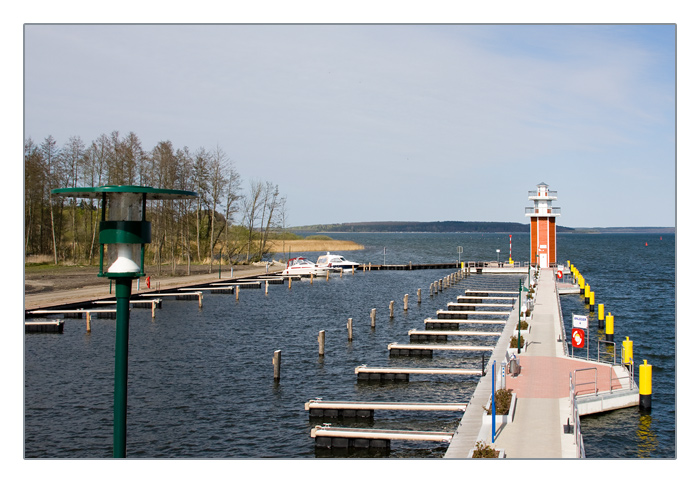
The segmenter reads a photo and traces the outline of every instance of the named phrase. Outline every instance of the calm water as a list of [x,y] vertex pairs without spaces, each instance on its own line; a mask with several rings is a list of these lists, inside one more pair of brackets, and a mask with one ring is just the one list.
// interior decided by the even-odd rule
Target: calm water
[[[332,456],[316,452],[309,432],[318,421],[310,421],[303,403],[318,396],[328,400],[467,401],[478,380],[445,376],[412,377],[409,383],[358,384],[353,368],[364,363],[371,366],[480,367],[480,358],[437,352],[432,359],[388,357],[387,344],[408,341],[407,330],[424,327],[423,320],[453,301],[462,288],[452,288],[430,298],[428,285],[454,270],[420,270],[361,273],[323,280],[295,282],[291,290],[285,285],[271,285],[267,297],[262,290],[242,290],[239,303],[233,296],[205,294],[203,309],[194,301],[165,300],[153,321],[147,309],[131,310],[127,456],[138,458],[307,458]],[[616,342],[628,335],[634,340],[635,360],[647,359],[654,367],[653,411],[648,415],[631,408],[582,420],[588,457],[675,458],[675,236],[623,235],[563,235],[559,237],[560,261],[571,260],[581,271],[601,302],[615,315]],[[67,319],[64,334],[25,334],[25,456],[29,458],[110,458],[112,449],[112,423],[114,320],[93,319],[91,334],[85,333],[85,321]],[[337,238],[356,240],[366,249],[344,255],[359,262],[384,263],[386,246],[386,264],[458,261],[457,246],[463,246],[462,260],[506,260],[509,252],[508,235],[430,234],[341,234]],[[381,428],[450,431],[457,427],[461,413],[376,412],[374,425]],[[393,442],[389,458],[427,458],[443,456],[445,444]],[[513,235],[513,260],[527,259],[528,235]],[[562,297],[564,316],[586,309],[578,295]],[[273,379],[272,357],[275,350],[282,350],[282,376],[277,384]],[[326,330],[326,356],[318,357],[317,331]],[[354,341],[347,342],[347,318],[353,317]],[[370,309],[377,308],[377,328],[370,329]],[[389,319],[389,301],[395,300],[395,318]],[[409,311],[403,312],[403,294],[409,294]],[[416,304],[416,289],[423,289],[422,304]],[[517,285],[517,277],[496,278]]]

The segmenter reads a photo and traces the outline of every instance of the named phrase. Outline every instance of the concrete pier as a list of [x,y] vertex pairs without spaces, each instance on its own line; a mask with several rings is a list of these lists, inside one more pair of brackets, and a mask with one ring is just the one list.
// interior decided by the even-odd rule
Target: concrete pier
[[[542,269],[525,351],[518,356],[521,369],[517,376],[507,375],[505,386],[517,395],[512,423],[497,423],[495,440],[492,444],[492,424],[484,422],[482,406],[487,405],[491,392],[491,373],[494,360],[498,371],[507,354],[506,336],[500,339],[487,366],[487,374],[480,381],[446,452],[445,458],[466,458],[479,440],[505,452],[505,458],[536,458],[543,459],[576,458],[585,456],[581,435],[567,430],[567,423],[577,427],[572,400],[577,406],[578,414],[586,414],[584,407],[593,412],[638,405],[638,391],[618,367],[567,357],[557,289],[553,269]],[[579,390],[571,387],[570,375],[576,370],[598,368],[589,372],[597,374],[597,395],[578,394]],[[517,322],[517,313],[513,310],[506,324],[503,334],[512,334]]]

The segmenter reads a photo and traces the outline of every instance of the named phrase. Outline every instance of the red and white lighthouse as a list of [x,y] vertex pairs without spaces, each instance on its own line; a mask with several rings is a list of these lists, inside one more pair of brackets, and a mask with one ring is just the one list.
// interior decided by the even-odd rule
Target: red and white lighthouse
[[552,201],[557,199],[557,192],[549,189],[548,185],[544,183],[537,184],[537,191],[528,191],[528,198],[534,202],[534,207],[526,207],[526,216],[530,216],[530,264],[546,268],[552,265],[556,264],[556,217],[561,214],[561,208],[552,207]]

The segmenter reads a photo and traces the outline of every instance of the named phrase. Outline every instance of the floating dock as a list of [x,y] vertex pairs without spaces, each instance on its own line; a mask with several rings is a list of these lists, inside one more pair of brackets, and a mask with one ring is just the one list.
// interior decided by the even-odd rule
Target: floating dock
[[335,449],[390,449],[390,440],[427,441],[449,443],[454,435],[450,432],[428,431],[409,431],[378,429],[369,429],[338,427],[333,427],[329,425],[317,426],[311,430],[311,437],[315,439],[316,448]]
[[425,356],[432,356],[434,351],[457,351],[480,352],[492,351],[494,347],[490,346],[453,345],[412,344],[406,344],[392,343],[388,345],[388,347],[391,356],[410,356],[414,355]]
[[32,320],[28,321],[25,321],[25,333],[63,333],[64,321],[60,320]]
[[354,369],[359,381],[408,381],[411,374],[418,375],[440,375],[463,376],[475,376],[473,375],[483,376],[484,370],[457,368],[427,368],[405,367],[375,367],[359,366]]
[[441,411],[464,412],[467,406],[467,403],[433,403],[411,402],[364,402],[342,401],[325,401],[317,399],[305,402],[305,410],[309,412],[309,418],[316,418],[322,417],[331,418],[374,418],[374,411],[380,410],[397,411]]

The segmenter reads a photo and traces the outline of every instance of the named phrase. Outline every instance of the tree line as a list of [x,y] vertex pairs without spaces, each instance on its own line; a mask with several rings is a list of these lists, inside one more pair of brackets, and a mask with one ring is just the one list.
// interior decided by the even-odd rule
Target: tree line
[[196,263],[209,263],[211,272],[215,259],[231,264],[259,261],[268,253],[267,242],[273,232],[285,229],[286,197],[280,194],[278,186],[269,181],[251,180],[244,190],[243,182],[232,161],[219,146],[208,150],[202,147],[192,150],[187,147],[175,148],[171,141],[161,141],[150,150],[144,149],[137,135],[130,131],[125,137],[115,131],[108,135],[103,134],[87,144],[78,136],[73,136],[62,146],[50,135],[38,144],[28,137],[24,143],[24,241],[25,255],[50,255],[55,263],[95,264],[99,257],[99,224],[101,209],[97,200],[68,198],[50,193],[57,188],[94,187],[106,185],[137,185],[157,188],[193,191],[200,195],[194,199],[148,201],[147,220],[151,222],[152,240],[146,248],[146,263],[162,269],[168,267],[174,272],[177,265]]

